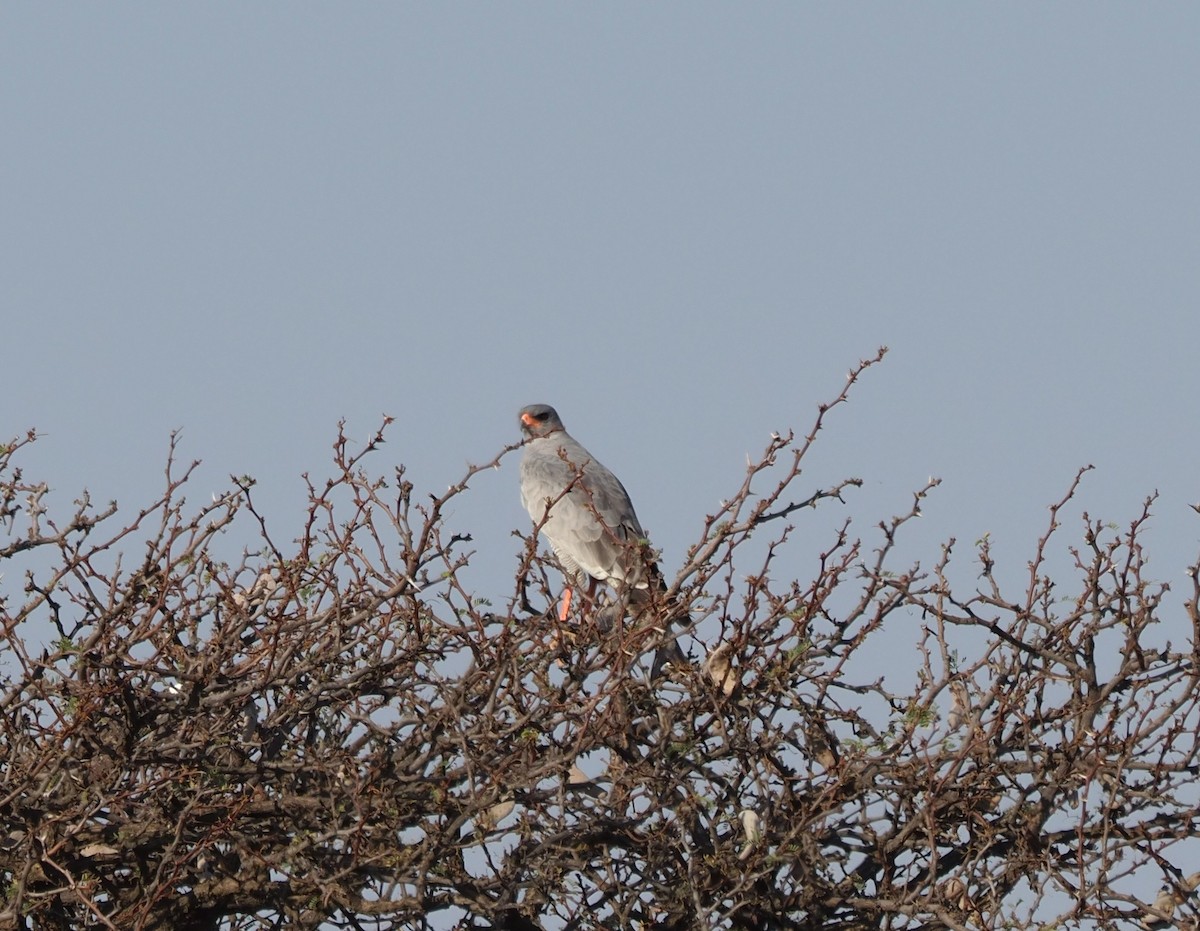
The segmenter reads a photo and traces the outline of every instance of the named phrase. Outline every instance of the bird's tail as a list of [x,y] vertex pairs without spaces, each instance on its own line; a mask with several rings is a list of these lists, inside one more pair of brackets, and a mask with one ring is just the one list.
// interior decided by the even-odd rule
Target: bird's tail
[[596,624],[601,633],[609,634],[628,614],[633,616],[633,643],[640,644],[636,649],[639,654],[654,648],[655,654],[651,670],[652,679],[657,679],[672,669],[679,670],[691,664],[689,659],[677,642],[678,627],[690,627],[691,618],[688,612],[676,604],[657,598],[646,589],[629,589],[601,608],[595,615]]
[[636,589],[631,592],[631,601],[635,604],[652,604],[657,601],[657,606],[669,610],[661,626],[656,625],[661,635],[661,643],[656,651],[651,670],[651,679],[658,679],[673,668],[677,671],[689,665],[690,661],[678,643],[678,628],[690,628],[692,620],[688,611],[680,605],[676,599],[664,599],[667,588],[666,582],[656,564],[652,564],[650,572],[652,584],[657,591],[657,598],[647,589]]
[[657,679],[666,674],[670,673],[672,669],[679,669],[690,665],[690,661],[677,642],[676,636],[668,631],[667,635],[669,639],[656,652],[651,671],[651,679]]

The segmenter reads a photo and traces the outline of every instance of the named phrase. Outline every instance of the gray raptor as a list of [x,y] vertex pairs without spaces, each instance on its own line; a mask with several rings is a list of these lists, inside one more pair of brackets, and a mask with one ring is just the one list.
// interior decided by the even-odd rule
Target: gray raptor
[[[646,538],[626,490],[617,477],[568,434],[557,412],[549,405],[537,404],[524,407],[519,414],[520,426],[526,437],[521,465],[521,495],[524,506],[544,534],[568,577],[559,620],[567,619],[574,587],[587,583],[589,599],[593,599],[598,582],[608,584],[635,603],[647,602],[650,585],[662,591],[666,585],[655,563],[645,555]],[[656,675],[666,663],[684,659],[673,637],[657,654],[653,669]]]

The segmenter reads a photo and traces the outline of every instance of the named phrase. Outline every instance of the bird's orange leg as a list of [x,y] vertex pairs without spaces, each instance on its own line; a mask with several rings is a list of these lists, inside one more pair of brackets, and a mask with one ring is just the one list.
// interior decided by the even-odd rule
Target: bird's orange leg
[[[559,621],[566,621],[568,616],[573,598],[574,591],[572,587],[568,585],[564,590],[559,615]],[[595,594],[598,584],[598,580],[594,578],[590,578],[588,584],[586,597],[587,603],[594,605],[595,601]]]

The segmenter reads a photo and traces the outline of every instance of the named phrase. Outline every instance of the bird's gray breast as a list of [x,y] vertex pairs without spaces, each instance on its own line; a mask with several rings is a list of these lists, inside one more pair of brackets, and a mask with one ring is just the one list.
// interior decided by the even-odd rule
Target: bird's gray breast
[[562,433],[528,442],[521,464],[521,493],[523,503],[535,523],[542,523],[542,529],[564,567],[574,573],[582,572],[601,580],[621,580],[630,576],[634,562],[630,551],[643,534],[627,493],[615,475],[591,457],[584,448]]

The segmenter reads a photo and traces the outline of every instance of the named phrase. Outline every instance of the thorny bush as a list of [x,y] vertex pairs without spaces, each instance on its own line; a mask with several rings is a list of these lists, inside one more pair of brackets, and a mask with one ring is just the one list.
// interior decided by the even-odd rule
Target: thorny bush
[[[968,591],[949,583],[952,541],[925,564],[893,568],[895,543],[936,481],[915,493],[910,512],[879,524],[879,545],[866,547],[843,524],[806,578],[774,577],[796,521],[858,483],[800,492],[803,461],[829,414],[882,353],[857,367],[805,436],[775,436],[734,494],[709,518],[666,598],[605,633],[583,615],[559,631],[552,604],[558,577],[527,531],[512,594],[482,598],[464,580],[469,538],[448,532],[443,516],[484,464],[440,496],[419,495],[400,468],[386,480],[365,470],[383,430],[357,452],[339,433],[332,479],[313,485],[301,538],[286,548],[271,536],[245,480],[195,511],[181,497],[191,470],[169,461],[164,494],[125,525],[83,496],[65,519],[49,514],[46,485],[24,477],[17,462],[32,433],[0,449],[0,927],[159,929],[257,928],[754,929],[1116,928],[1196,918],[1186,844],[1197,829],[1197,574],[1185,606],[1145,575],[1140,536],[1151,505],[1122,533],[1084,516],[1079,544],[1061,545],[1060,515],[1080,480],[1052,510],[1022,593],[1002,591],[985,540],[974,552],[980,574]],[[891,622],[907,626],[920,667],[902,691],[861,660]],[[691,607],[691,623],[678,634],[693,663],[651,681],[644,656],[674,598]],[[218,539],[234,527],[254,542],[236,562],[219,558]],[[1075,573],[1053,582],[1045,569],[1051,550],[1071,552]],[[1164,888],[1156,903],[1134,895],[1147,874]],[[1162,639],[1167,619],[1192,638],[1180,649]]]

